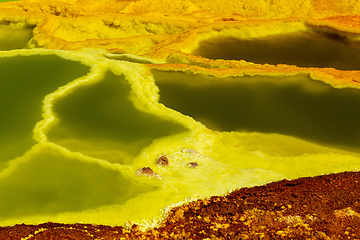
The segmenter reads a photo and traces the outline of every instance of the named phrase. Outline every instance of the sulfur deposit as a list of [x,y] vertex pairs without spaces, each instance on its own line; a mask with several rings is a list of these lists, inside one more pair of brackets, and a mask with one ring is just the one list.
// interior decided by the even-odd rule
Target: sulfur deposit
[[[22,230],[21,238],[48,237],[59,229],[72,230],[61,224],[95,224],[73,227],[83,233],[85,227],[104,225],[115,226],[121,237],[148,237],[159,238],[179,236],[191,238],[230,236],[232,232],[239,236],[296,237],[303,233],[320,238],[357,234],[355,229],[348,229],[349,221],[341,225],[341,233],[325,231],[313,222],[326,220],[321,214],[335,214],[338,220],[352,217],[350,223],[357,222],[360,215],[355,192],[357,171],[360,167],[360,115],[357,110],[360,106],[360,4],[356,1],[281,1],[174,1],[70,1],[10,1],[0,3],[0,215],[0,225],[57,223]],[[301,213],[299,203],[290,199],[296,196],[307,206],[321,197],[308,198],[300,190],[293,196],[288,186],[302,183],[306,188],[318,181],[317,191],[326,196],[325,207],[337,198],[337,203],[315,213],[315,207]],[[282,180],[274,191],[288,194],[272,198],[254,187]],[[251,198],[246,203],[247,186],[258,199],[266,198],[270,203],[262,203]],[[338,195],[323,190],[330,187],[326,181],[335,181]],[[270,219],[282,222],[274,233],[269,230],[273,225]],[[351,171],[341,177],[317,176]],[[199,231],[184,223],[185,218],[199,227]],[[239,222],[244,225],[241,232],[233,232]],[[9,227],[0,229],[6,234],[13,230]],[[212,221],[212,233],[206,231]],[[299,180],[287,181],[301,177],[312,177]],[[109,233],[114,234],[115,229],[109,227]],[[255,221],[252,216],[263,216]],[[175,230],[176,225],[185,231]]]

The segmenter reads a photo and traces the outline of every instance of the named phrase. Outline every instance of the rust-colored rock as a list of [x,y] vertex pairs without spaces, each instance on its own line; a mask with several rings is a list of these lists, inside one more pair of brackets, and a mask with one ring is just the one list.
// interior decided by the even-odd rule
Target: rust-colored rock
[[217,239],[356,239],[360,237],[360,194],[358,190],[360,186],[360,172],[346,172],[345,173],[333,174],[310,178],[302,178],[294,180],[285,180],[251,188],[245,188],[237,190],[224,197],[216,196],[206,199],[194,201],[171,209],[166,218],[159,227],[142,232],[138,225],[133,225],[131,229],[89,224],[74,224],[46,223],[38,225],[18,225],[0,228],[0,240],[17,239],[21,238],[42,240],[49,239],[185,239],[202,239],[206,238]]
[[166,155],[162,155],[157,159],[156,163],[157,165],[165,167],[169,165],[169,160],[167,156]]

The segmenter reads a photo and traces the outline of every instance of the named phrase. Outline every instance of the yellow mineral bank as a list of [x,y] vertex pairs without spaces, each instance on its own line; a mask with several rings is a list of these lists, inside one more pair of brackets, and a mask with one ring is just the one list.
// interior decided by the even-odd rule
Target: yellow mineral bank
[[356,1],[305,0],[243,1],[188,0],[90,1],[85,0],[53,1],[4,1],[0,5],[0,226],[8,226],[20,223],[35,224],[45,222],[88,223],[124,226],[128,222],[141,224],[145,227],[156,226],[170,207],[195,199],[224,194],[236,189],[265,184],[273,181],[347,171],[357,171],[360,167],[360,15],[360,3]]

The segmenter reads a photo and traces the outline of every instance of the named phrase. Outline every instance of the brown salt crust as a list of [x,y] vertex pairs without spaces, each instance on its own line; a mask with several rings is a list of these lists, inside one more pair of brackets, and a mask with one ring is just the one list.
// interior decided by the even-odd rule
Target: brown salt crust
[[138,176],[145,176],[151,178],[153,177],[158,179],[161,177],[149,167],[142,167],[137,170],[135,174]]
[[187,164],[189,168],[194,168],[198,167],[198,163],[196,162],[191,162]]
[[157,165],[165,167],[169,165],[169,160],[167,156],[166,155],[163,155],[159,156],[159,157],[156,162]]
[[360,172],[343,172],[345,173],[331,174],[322,176],[301,178],[294,180],[284,180],[250,188],[243,188],[235,191],[226,196],[215,196],[210,198],[187,203],[170,210],[166,218],[159,227],[142,232],[136,224],[130,229],[118,226],[114,227],[101,225],[85,224],[74,224],[46,223],[38,225],[17,225],[10,227],[0,227],[0,240],[17,239],[21,238],[42,240],[49,239],[186,239],[202,239],[206,238],[215,239],[353,239],[360,238]]

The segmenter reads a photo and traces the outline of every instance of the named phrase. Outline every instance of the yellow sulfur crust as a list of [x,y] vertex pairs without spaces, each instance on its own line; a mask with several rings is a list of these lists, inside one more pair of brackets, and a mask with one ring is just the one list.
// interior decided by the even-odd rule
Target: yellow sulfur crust
[[[274,63],[232,58],[210,57],[198,52],[205,45],[216,47],[216,39],[225,39],[230,43],[250,44],[259,40],[275,49],[293,38],[303,39],[305,47],[297,49],[297,42],[290,44],[295,59],[316,41],[333,51],[338,47],[347,60],[358,54],[360,30],[360,3],[356,1],[305,0],[289,1],[282,0],[266,1],[168,1],[164,0],[104,1],[25,1],[5,2],[0,4],[0,60],[3,67],[1,74],[9,74],[0,80],[0,93],[7,97],[8,102],[31,98],[26,94],[50,82],[54,84],[50,92],[42,92],[35,109],[39,117],[32,121],[27,135],[15,135],[26,143],[17,153],[17,141],[12,145],[0,137],[0,195],[6,192],[8,197],[0,201],[0,210],[8,210],[0,219],[0,225],[12,225],[18,223],[40,223],[46,221],[69,222],[88,222],[100,224],[119,225],[145,220],[143,227],[152,227],[161,221],[161,209],[176,203],[214,195],[222,195],[237,188],[259,185],[272,181],[346,171],[357,171],[360,167],[356,124],[351,125],[353,121],[331,120],[347,114],[357,107],[360,69],[349,69],[343,66],[343,59],[333,62],[340,65],[311,66],[285,62]],[[19,86],[23,86],[22,95],[17,96],[17,87],[1,86],[2,81],[11,80],[18,67],[30,72],[21,71]],[[286,123],[308,124],[313,129],[305,132],[303,128],[294,132]],[[327,132],[347,130],[347,125],[355,129],[346,133],[341,141]],[[250,124],[260,121],[259,129],[247,129],[240,122],[248,117]],[[36,114],[25,110],[18,115],[26,121]],[[1,112],[12,113],[12,105],[3,104]],[[12,122],[17,116],[7,122],[4,129],[17,129]],[[307,99],[300,105],[286,104],[299,98]],[[253,104],[248,112],[242,109],[242,103]],[[25,198],[20,197],[21,189],[29,189]],[[251,116],[252,110],[269,114]],[[11,46],[9,38],[10,34],[18,41]],[[321,108],[327,109],[326,118],[322,118]],[[279,128],[272,131],[264,122]],[[169,161],[164,165],[157,164],[160,159]],[[312,117],[318,117],[319,121],[313,124]],[[250,92],[252,96],[238,100]]]

